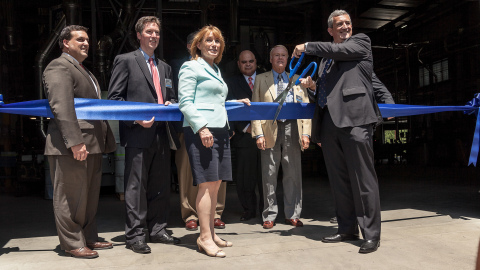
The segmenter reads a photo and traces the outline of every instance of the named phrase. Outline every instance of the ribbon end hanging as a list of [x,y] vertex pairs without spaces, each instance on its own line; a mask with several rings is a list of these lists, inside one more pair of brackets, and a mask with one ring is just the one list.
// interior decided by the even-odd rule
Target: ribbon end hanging
[[472,142],[471,150],[469,160],[468,166],[472,164],[476,167],[477,159],[480,146],[480,111],[478,107],[477,108],[477,116],[476,125]]

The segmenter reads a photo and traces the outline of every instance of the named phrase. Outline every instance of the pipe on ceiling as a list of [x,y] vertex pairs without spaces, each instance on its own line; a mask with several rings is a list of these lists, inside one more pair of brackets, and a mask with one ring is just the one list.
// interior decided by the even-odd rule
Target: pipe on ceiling
[[66,25],[74,25],[79,24],[80,26],[82,22],[81,13],[81,7],[80,0],[63,0],[62,6],[64,10],[64,13],[66,17]]

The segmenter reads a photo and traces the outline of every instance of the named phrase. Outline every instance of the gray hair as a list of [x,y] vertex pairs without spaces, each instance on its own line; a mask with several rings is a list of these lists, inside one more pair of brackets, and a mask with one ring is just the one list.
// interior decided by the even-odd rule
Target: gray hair
[[350,15],[344,10],[334,10],[330,15],[327,22],[328,24],[328,28],[333,28],[333,18],[339,16],[344,15],[348,15],[350,18]]
[[279,48],[283,48],[287,53],[288,55],[288,49],[283,45],[275,45],[270,51],[270,58],[272,55],[272,53],[274,49]]

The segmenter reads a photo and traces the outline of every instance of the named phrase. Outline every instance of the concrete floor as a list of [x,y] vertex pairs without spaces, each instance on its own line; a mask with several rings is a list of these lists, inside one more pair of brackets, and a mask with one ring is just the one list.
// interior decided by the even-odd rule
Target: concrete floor
[[[100,258],[88,260],[65,257],[58,245],[51,202],[38,196],[15,197],[6,195],[0,195],[0,269],[183,269],[209,267],[220,269],[272,269],[305,267],[320,269],[474,269],[480,233],[479,174],[475,168],[456,169],[452,168],[413,168],[384,166],[378,168],[382,205],[382,244],[377,252],[367,255],[358,253],[361,241],[347,243],[327,244],[320,242],[321,237],[336,232],[336,226],[328,222],[335,212],[326,175],[304,178],[304,208],[302,214],[303,228],[295,228],[282,224],[283,213],[277,217],[278,224],[272,230],[263,230],[260,218],[243,223],[239,221],[241,210],[234,185],[228,186],[227,208],[222,219],[227,223],[226,229],[217,231],[220,236],[234,243],[233,247],[225,249],[227,258],[211,258],[196,251],[195,242],[199,232],[186,231],[180,217],[178,194],[172,193],[169,231],[181,239],[182,244],[177,246],[151,244],[152,254],[141,255],[125,249],[123,232],[124,222],[123,204],[110,192],[103,192],[100,199],[97,221],[101,237],[116,244],[113,249],[99,251]],[[282,213],[281,185],[279,185],[280,208]]]

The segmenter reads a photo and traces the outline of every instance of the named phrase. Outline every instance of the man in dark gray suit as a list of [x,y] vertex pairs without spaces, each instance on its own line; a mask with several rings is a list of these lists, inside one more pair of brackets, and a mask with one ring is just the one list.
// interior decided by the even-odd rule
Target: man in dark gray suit
[[102,159],[102,154],[115,151],[116,146],[112,131],[106,121],[96,120],[83,120],[77,119],[74,105],[74,98],[81,98],[100,99],[100,88],[95,76],[81,64],[88,57],[89,41],[86,28],[78,25],[71,25],[64,28],[59,37],[59,45],[63,52],[61,56],[53,60],[46,68],[43,74],[43,79],[45,90],[54,118],[50,120],[48,128],[45,149],[45,154],[48,158],[52,182],[54,187],[53,202],[55,221],[60,242],[60,246],[67,256],[79,258],[93,258],[98,257],[98,253],[92,249],[105,249],[114,247],[108,242],[99,242],[95,216],[97,211],[102,173],[101,169]]
[[[125,234],[127,247],[138,253],[150,253],[151,249],[145,242],[144,226],[148,228],[151,243],[179,244],[180,240],[169,235],[166,231],[170,192],[171,168],[170,147],[174,148],[179,145],[170,142],[177,138],[177,134],[170,134],[175,131],[168,122],[157,122],[152,116],[152,120],[120,121],[120,133],[121,145],[125,147],[125,191],[126,221]],[[158,45],[160,37],[160,20],[153,16],[147,16],[139,19],[135,27],[140,46],[138,50],[125,54],[119,55],[115,58],[109,88],[109,99],[116,100],[164,104],[166,106],[176,101],[176,94],[170,66],[155,57],[154,51]]]
[[[244,211],[240,218],[241,221],[246,221],[256,216],[256,210],[263,211],[263,195],[261,172],[260,155],[260,151],[251,135],[251,130],[250,121],[238,121],[233,123],[235,133],[231,140],[231,144],[235,149],[235,162],[236,172],[237,194]],[[241,74],[231,77],[227,82],[229,90],[227,100],[237,100],[247,98],[251,100],[256,76],[257,62],[254,54],[248,50],[244,50],[239,55],[237,63]],[[258,188],[260,197],[257,205],[256,185]]]
[[304,86],[316,90],[315,101],[317,105],[312,123],[312,141],[321,144],[336,205],[336,214],[338,221],[338,233],[325,237],[321,241],[329,243],[358,240],[358,225],[365,240],[360,247],[359,253],[368,253],[376,251],[380,244],[381,221],[378,182],[374,166],[373,147],[372,139],[374,127],[382,121],[381,115],[375,100],[376,95],[386,103],[393,103],[393,99],[388,91],[373,73],[373,61],[370,40],[365,34],[352,35],[352,24],[349,14],[342,10],[336,10],[328,17],[328,32],[333,38],[333,42],[309,42],[295,46],[293,57],[299,57],[302,52],[323,57],[319,71],[319,78],[315,85],[310,77],[302,81]]

